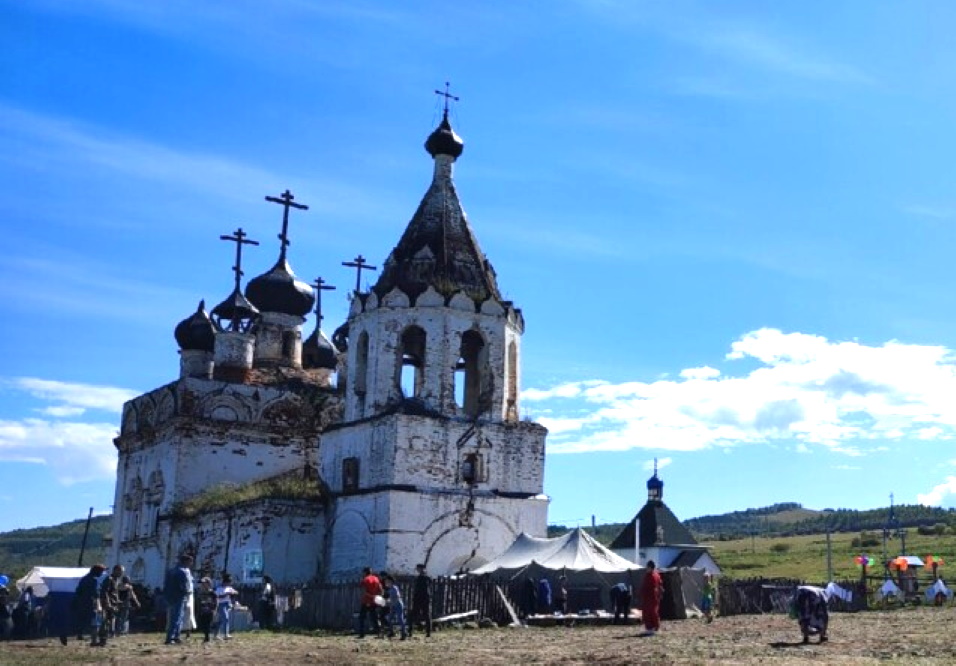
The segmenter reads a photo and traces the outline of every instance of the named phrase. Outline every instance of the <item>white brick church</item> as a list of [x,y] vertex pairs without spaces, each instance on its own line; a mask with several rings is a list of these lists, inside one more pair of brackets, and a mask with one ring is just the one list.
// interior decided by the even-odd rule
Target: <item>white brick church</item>
[[[111,561],[125,565],[137,583],[160,586],[164,571],[182,552],[194,555],[197,569],[216,575],[227,570],[243,582],[257,582],[265,572],[282,583],[351,579],[365,566],[407,575],[422,561],[433,575],[475,568],[505,550],[519,533],[546,536],[548,499],[542,494],[546,428],[518,418],[523,314],[513,303],[502,299],[493,268],[481,250],[461,206],[451,173],[464,145],[449,125],[447,107],[442,122],[424,144],[434,160],[433,181],[370,291],[353,291],[349,316],[330,341],[321,330],[321,308],[317,308],[314,332],[303,341],[302,329],[324,287],[318,279],[314,288],[295,277],[287,258],[289,212],[305,208],[288,192],[268,199],[285,207],[277,264],[241,288],[243,249],[254,258],[243,230],[222,238],[236,243],[235,288],[209,315],[203,305],[175,328],[180,349],[180,378],[126,403],[116,444],[119,454]],[[355,259],[360,277],[365,259]]]

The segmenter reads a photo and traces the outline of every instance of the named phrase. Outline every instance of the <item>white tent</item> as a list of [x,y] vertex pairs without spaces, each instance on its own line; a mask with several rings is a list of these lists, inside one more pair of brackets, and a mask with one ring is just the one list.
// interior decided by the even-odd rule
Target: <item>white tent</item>
[[59,567],[39,566],[33,568],[22,578],[17,581],[17,587],[21,592],[28,586],[32,586],[35,596],[44,597],[50,592],[64,592],[73,593],[80,579],[91,570],[87,567]]
[[552,570],[580,571],[591,570],[602,573],[619,573],[640,569],[638,565],[617,555],[596,541],[580,527],[562,536],[554,538],[543,538],[533,537],[525,533],[520,534],[506,551],[491,561],[471,572],[475,574],[488,574],[505,570],[522,570],[534,563],[544,568]]

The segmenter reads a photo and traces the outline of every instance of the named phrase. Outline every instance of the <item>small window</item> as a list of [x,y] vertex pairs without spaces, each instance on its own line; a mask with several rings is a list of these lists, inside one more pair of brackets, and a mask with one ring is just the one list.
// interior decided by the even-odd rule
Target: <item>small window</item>
[[346,493],[351,492],[357,492],[359,483],[359,460],[355,457],[344,458],[342,465],[342,491]]
[[479,455],[474,453],[465,455],[462,462],[461,473],[462,480],[469,485],[477,484],[481,479],[481,459]]

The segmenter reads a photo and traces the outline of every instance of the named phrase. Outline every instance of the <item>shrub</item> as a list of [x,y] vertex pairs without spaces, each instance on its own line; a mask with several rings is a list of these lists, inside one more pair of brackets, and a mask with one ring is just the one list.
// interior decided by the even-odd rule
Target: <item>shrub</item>
[[770,550],[775,553],[784,553],[788,552],[791,548],[791,544],[785,543],[779,542],[781,543],[775,543],[771,546]]

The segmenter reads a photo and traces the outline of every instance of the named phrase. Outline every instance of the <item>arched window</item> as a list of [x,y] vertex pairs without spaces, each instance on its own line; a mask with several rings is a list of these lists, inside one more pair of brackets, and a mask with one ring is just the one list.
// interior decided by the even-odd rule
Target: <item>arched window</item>
[[400,369],[398,381],[404,397],[420,397],[423,391],[424,385],[425,352],[426,348],[426,332],[418,326],[411,326],[402,333],[399,355],[400,363]]
[[356,362],[353,377],[352,385],[354,394],[358,397],[358,406],[360,411],[364,411],[365,400],[367,389],[367,380],[369,353],[369,337],[367,333],[363,331],[359,336],[356,346]]
[[517,346],[513,339],[508,346],[506,368],[507,377],[506,382],[507,389],[506,406],[506,420],[511,421],[518,421],[518,410],[517,406],[518,394],[518,377]]
[[472,330],[466,332],[462,335],[459,359],[455,367],[455,378],[454,385],[455,399],[457,406],[470,416],[476,417],[487,408],[487,398],[482,396],[486,381],[486,347],[483,339],[477,331]]
[[359,459],[355,457],[343,458],[342,465],[342,489],[343,493],[347,493],[356,492],[359,487]]
[[476,453],[470,453],[465,455],[462,461],[461,472],[462,481],[470,485],[475,484],[483,480],[483,473],[481,456]]

